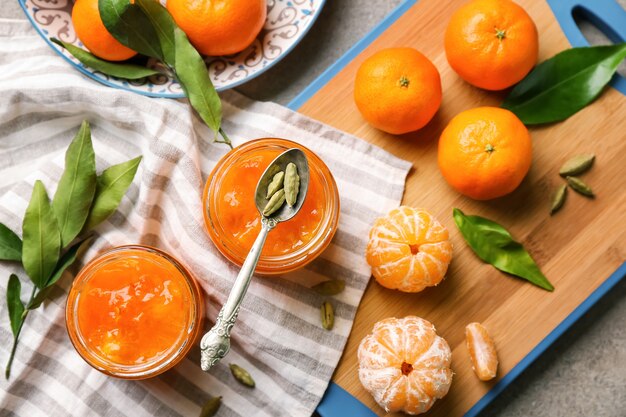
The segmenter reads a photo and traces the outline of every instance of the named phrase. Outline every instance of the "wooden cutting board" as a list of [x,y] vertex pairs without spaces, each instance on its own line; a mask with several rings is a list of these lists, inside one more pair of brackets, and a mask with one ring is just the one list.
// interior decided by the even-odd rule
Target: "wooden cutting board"
[[[393,316],[417,315],[433,322],[453,351],[454,380],[449,394],[430,411],[429,416],[462,416],[525,357],[626,260],[626,170],[626,97],[611,87],[594,103],[564,122],[530,129],[534,145],[532,167],[526,179],[514,193],[494,201],[480,202],[461,196],[447,185],[437,168],[437,141],[442,130],[453,116],[466,109],[488,105],[499,106],[505,94],[482,91],[467,84],[456,75],[447,63],[443,46],[443,35],[451,13],[467,0],[419,0],[299,108],[302,113],[362,138],[412,163],[413,168],[408,178],[403,203],[431,210],[449,229],[454,247],[454,257],[446,279],[440,285],[417,294],[407,294],[383,288],[372,280],[359,307],[351,336],[334,377],[335,381],[381,416],[386,414],[362,387],[358,379],[356,352],[361,339],[370,332],[375,322]],[[433,121],[420,131],[402,136],[392,136],[370,127],[361,117],[353,101],[353,81],[357,69],[364,59],[380,49],[395,46],[413,46],[431,59],[442,75],[443,103]],[[526,247],[557,289],[552,293],[506,275],[481,262],[465,244],[452,219],[452,207],[459,207],[467,214],[478,214],[494,220],[508,228]],[[596,165],[584,177],[598,195],[593,201],[570,191],[564,209],[552,217],[548,214],[551,191],[564,181],[558,175],[559,166],[576,153],[596,153]],[[480,382],[473,374],[464,340],[464,326],[473,321],[483,322],[495,339],[500,359],[499,378],[489,383]],[[540,62],[570,46],[545,0],[516,0],[526,9],[537,25],[540,36]]]

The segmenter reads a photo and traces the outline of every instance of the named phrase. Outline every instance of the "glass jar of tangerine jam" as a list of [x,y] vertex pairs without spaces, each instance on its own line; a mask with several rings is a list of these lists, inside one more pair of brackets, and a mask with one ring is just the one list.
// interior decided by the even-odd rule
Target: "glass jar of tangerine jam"
[[211,239],[221,253],[232,262],[241,266],[257,236],[261,226],[261,216],[256,207],[254,197],[257,184],[263,172],[278,155],[291,148],[298,148],[304,151],[309,164],[310,178],[307,194],[303,206],[295,217],[288,221],[280,223],[269,233],[255,272],[264,275],[272,275],[286,273],[302,267],[317,257],[329,244],[337,229],[340,205],[337,187],[331,172],[321,159],[310,150],[299,144],[285,139],[268,138],[250,141],[232,150],[220,160],[209,176],[204,190],[203,207],[206,228]]
[[72,343],[83,359],[93,367],[106,374],[126,379],[143,379],[157,375],[171,368],[185,356],[200,333],[203,316],[203,303],[198,285],[187,269],[174,258],[163,251],[145,246],[135,245],[117,247],[103,253],[87,264],[80,272],[74,281],[67,298],[66,319],[67,329]]

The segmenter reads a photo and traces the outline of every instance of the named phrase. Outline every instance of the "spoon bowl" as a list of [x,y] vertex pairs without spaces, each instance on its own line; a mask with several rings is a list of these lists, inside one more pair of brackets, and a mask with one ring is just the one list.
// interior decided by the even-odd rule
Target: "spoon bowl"
[[292,207],[285,203],[280,209],[267,217],[273,219],[277,222],[288,221],[295,216],[303,205],[308,190],[309,178],[310,176],[308,163],[305,155],[303,151],[294,147],[284,152],[274,159],[266,169],[262,175],[257,185],[255,193],[255,200],[256,206],[261,215],[268,201],[266,194],[267,189],[275,174],[281,171],[285,171],[288,164],[292,162],[296,165],[298,175],[300,178],[299,190],[295,204]]

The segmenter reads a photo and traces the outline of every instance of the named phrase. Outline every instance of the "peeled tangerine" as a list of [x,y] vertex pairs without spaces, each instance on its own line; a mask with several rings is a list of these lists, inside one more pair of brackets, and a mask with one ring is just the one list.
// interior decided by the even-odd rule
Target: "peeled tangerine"
[[391,211],[385,217],[377,218],[370,232],[366,256],[367,262],[372,268],[372,274],[382,286],[407,292],[418,292],[429,286],[434,286],[441,282],[445,275],[452,257],[452,245],[449,238],[447,229],[425,209],[414,208],[406,206],[402,206]]
[[447,342],[441,337],[437,335],[434,326],[429,322],[416,316],[408,316],[404,318],[389,318],[375,324],[373,332],[362,340],[358,350],[359,376],[362,385],[374,398],[376,402],[388,412],[400,411],[414,415],[423,413],[429,410],[437,399],[441,399],[447,394],[451,384],[453,372],[450,368],[451,352]]
[[495,378],[497,372],[498,360],[495,345],[485,327],[480,324],[475,322],[466,326],[466,340],[467,346],[474,371],[480,380],[487,381]]

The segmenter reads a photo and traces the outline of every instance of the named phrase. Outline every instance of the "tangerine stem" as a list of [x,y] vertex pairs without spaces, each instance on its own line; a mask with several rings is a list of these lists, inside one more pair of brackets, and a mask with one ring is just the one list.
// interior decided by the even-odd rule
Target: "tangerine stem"
[[215,143],[223,143],[227,144],[230,148],[232,151],[233,147],[232,143],[230,139],[226,134],[224,130],[220,127],[218,133],[222,136],[222,140],[217,139],[217,136],[214,140]]
[[496,37],[500,40],[503,40],[506,36],[506,30],[495,28],[496,33]]
[[485,147],[485,151],[490,154],[494,151],[495,151],[495,149],[492,144],[487,144]]
[[409,87],[410,81],[406,76],[402,76],[398,82],[400,86],[400,87],[407,88]]

